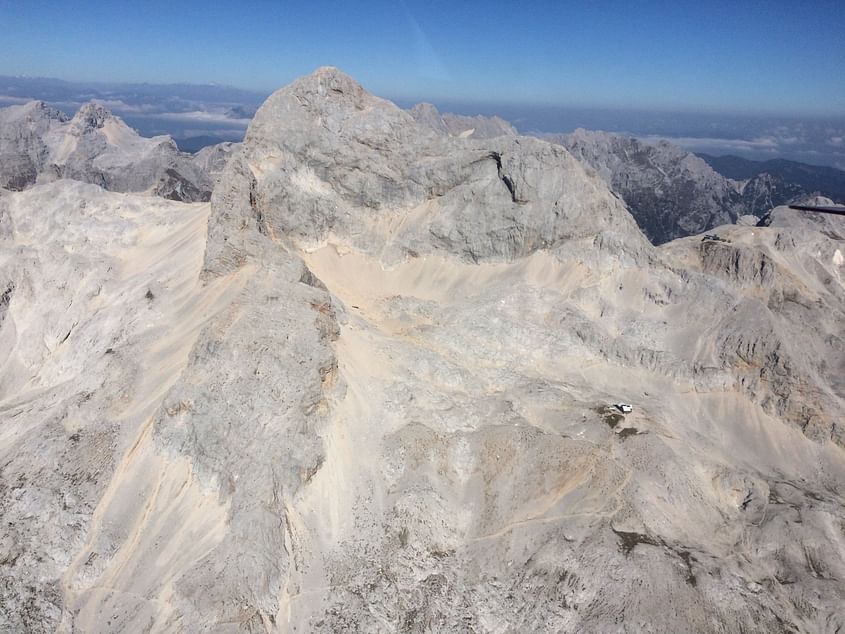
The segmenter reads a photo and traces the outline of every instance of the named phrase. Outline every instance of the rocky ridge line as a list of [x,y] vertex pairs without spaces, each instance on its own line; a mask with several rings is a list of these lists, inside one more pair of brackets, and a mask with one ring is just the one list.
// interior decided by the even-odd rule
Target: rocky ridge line
[[171,137],[161,136],[148,139],[140,136],[102,105],[93,102],[82,106],[72,119],[38,101],[0,109],[0,187],[13,190],[23,190],[37,183],[65,178],[96,184],[110,191],[125,192],[146,192],[168,199],[188,202],[209,200],[215,179],[232,150],[231,143],[208,149],[194,156],[180,152]]

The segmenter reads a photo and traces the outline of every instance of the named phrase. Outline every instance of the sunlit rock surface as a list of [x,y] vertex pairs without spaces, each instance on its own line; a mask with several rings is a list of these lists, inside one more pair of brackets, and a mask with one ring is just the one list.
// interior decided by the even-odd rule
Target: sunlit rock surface
[[107,190],[121,192],[146,192],[168,199],[189,202],[209,200],[215,180],[232,150],[233,144],[222,144],[205,149],[194,156],[180,152],[169,136],[146,138],[140,136],[100,104],[90,103],[83,106],[72,119],[41,102],[31,102],[27,104],[0,109],[0,187],[12,190],[23,190],[35,184],[58,179],[71,179],[99,185]]
[[[845,624],[845,535],[843,531],[845,326],[844,219],[775,210],[764,227],[724,226],[720,242],[693,236],[654,248],[619,198],[561,147],[514,135],[486,140],[443,135],[327,67],[270,96],[221,177],[209,206],[115,193],[65,179],[0,197],[0,631],[410,632],[643,631],[834,631]],[[620,401],[634,406],[627,415],[612,406]]]

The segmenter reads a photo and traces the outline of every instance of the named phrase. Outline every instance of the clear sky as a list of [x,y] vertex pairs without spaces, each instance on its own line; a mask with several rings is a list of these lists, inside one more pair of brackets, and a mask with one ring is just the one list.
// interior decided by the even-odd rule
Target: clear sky
[[443,1],[383,0],[241,2],[160,0],[63,2],[31,0],[0,0],[0,74],[56,77],[73,80],[217,83],[270,91],[321,65],[336,65],[376,93],[396,99],[659,108],[676,108],[845,114],[845,0],[695,2],[679,1]]

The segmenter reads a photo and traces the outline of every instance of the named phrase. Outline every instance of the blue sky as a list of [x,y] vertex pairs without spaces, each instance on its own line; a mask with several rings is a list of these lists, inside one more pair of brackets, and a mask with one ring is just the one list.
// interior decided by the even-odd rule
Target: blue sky
[[202,2],[198,1],[68,2],[0,0],[0,74],[60,77],[75,80],[219,83],[270,91],[321,65],[337,65],[373,92],[396,99],[500,103],[844,114],[845,106],[845,1],[636,2],[498,2],[382,0],[370,2]]

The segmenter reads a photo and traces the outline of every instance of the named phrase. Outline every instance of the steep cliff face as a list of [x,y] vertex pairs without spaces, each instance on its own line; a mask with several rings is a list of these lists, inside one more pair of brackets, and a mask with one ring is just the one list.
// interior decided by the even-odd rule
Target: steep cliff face
[[[22,190],[36,183],[65,178],[99,185],[108,190],[120,192],[147,192],[164,198],[188,202],[209,200],[215,176],[204,168],[220,164],[219,158],[208,162],[214,151],[208,149],[202,156],[196,157],[179,152],[171,137],[143,138],[98,103],[85,104],[72,119],[40,102],[0,109],[0,187],[13,190]],[[227,153],[224,147],[220,152]]]
[[0,187],[15,190],[21,190],[35,183],[37,176],[50,152],[43,138],[51,129],[56,128],[67,122],[67,117],[57,110],[50,108],[43,102],[33,102],[20,106],[0,109],[0,166]]
[[737,183],[737,189],[740,194],[743,207],[743,213],[762,217],[775,207],[797,201],[815,192],[807,192],[797,184],[786,182],[783,178],[764,173]]
[[[843,391],[845,312],[841,218],[817,219],[775,210],[767,227],[730,226],[722,243],[693,237],[653,248],[618,197],[562,147],[523,137],[461,138],[441,133],[327,67],[270,96],[221,176],[209,207],[113,193],[65,180],[0,197],[0,376],[0,510],[0,629],[44,631],[415,631],[808,631],[845,626],[845,577]],[[633,404],[625,415],[612,404]]]

